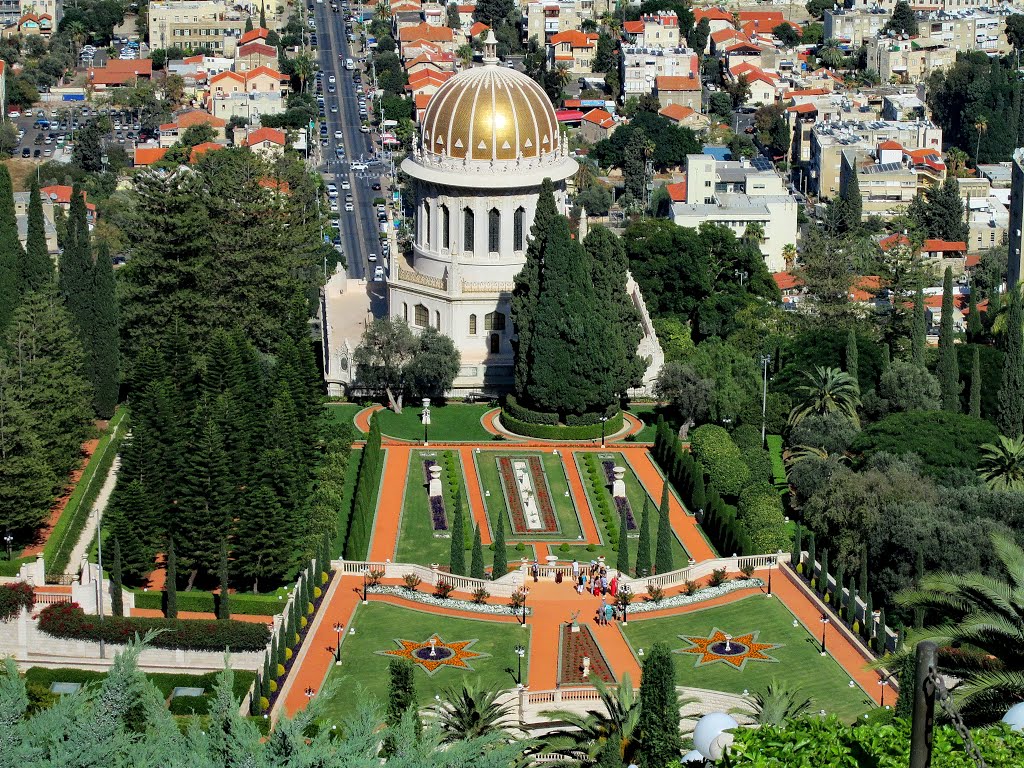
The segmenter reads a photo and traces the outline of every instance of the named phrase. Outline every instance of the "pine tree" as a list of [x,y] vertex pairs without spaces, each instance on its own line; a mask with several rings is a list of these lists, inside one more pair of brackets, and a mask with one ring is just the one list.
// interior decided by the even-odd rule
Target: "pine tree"
[[508,569],[505,533],[504,528],[504,518],[499,509],[495,515],[493,523],[494,531],[494,553],[492,565],[492,579],[496,580],[505,575]]
[[919,286],[915,294],[912,318],[912,331],[911,342],[913,363],[921,367],[925,367],[925,354],[927,330],[924,303],[923,289]]
[[531,360],[531,345],[534,316],[539,295],[541,267],[544,250],[552,223],[558,215],[554,194],[554,187],[550,179],[545,179],[542,183],[522,269],[515,277],[511,301],[511,316],[516,337],[513,343],[515,379],[514,389],[518,398],[526,398]]
[[479,526],[474,526],[474,531],[470,571],[470,577],[483,580],[486,576],[482,548],[482,540]]
[[939,378],[943,410],[960,413],[960,390],[959,371],[954,337],[953,320],[952,270],[948,266],[945,271],[943,285],[942,313],[940,322],[939,357],[937,372]]
[[220,560],[218,572],[219,582],[219,597],[217,605],[217,618],[221,620],[226,620],[230,618],[229,578],[229,570],[228,547],[227,538],[221,539],[220,556]]
[[450,572],[455,575],[465,575],[466,571],[463,510],[462,506],[461,493],[456,493],[450,531]]
[[110,570],[111,608],[114,616],[124,616],[123,592],[122,565],[120,543],[115,535],[112,542],[113,549],[112,562]]
[[234,567],[239,576],[252,583],[252,592],[258,592],[261,580],[271,582],[282,577],[292,563],[291,546],[293,535],[290,521],[286,521],[280,498],[273,489],[265,485],[260,485],[246,493],[237,516],[235,537],[237,541],[246,543],[235,551]]
[[1024,306],[1022,306],[1021,291],[1015,288],[1011,293],[1005,338],[1005,352],[1003,360],[1002,382],[998,395],[998,406],[997,425],[1000,432],[1008,437],[1020,437],[1024,431]]
[[93,404],[97,417],[110,418],[114,412],[118,397],[120,362],[117,303],[112,262],[107,244],[103,242],[99,247],[96,261],[92,271],[91,317],[89,323],[91,345],[87,367],[94,390]]
[[644,768],[661,768],[678,759],[682,745],[679,729],[679,704],[676,686],[674,661],[668,645],[662,642],[655,642],[643,663],[639,697],[640,701],[639,730],[643,735],[640,747],[640,761]]
[[658,528],[655,557],[655,571],[660,574],[672,571],[674,567],[672,549],[672,530],[670,520],[670,503],[669,484],[667,478],[663,485],[662,497],[659,512]]
[[18,235],[14,204],[12,181],[7,167],[3,165],[0,169],[0,333],[6,327],[14,310],[20,301],[24,288],[21,276],[21,266],[24,256]]
[[984,334],[984,330],[979,310],[977,304],[977,289],[972,281],[969,287],[968,321],[967,326],[967,340],[972,343],[977,343]]
[[168,549],[166,557],[165,603],[165,616],[168,618],[177,618],[178,611],[177,606],[177,558],[176,556],[173,536],[168,541]]
[[39,184],[33,174],[31,183],[27,222],[26,258],[22,261],[21,278],[23,289],[27,291],[38,290],[50,285],[54,279],[54,264],[48,249],[45,231],[45,222]]
[[623,505],[620,512],[619,529],[619,536],[617,548],[616,568],[621,574],[628,575],[630,572],[630,568],[628,544],[628,524],[625,505]]
[[252,21],[252,17],[248,16],[245,24],[244,33],[252,32],[254,28]]
[[[188,445],[186,470],[175,511],[175,534],[183,563],[191,572],[190,585],[200,573],[211,575],[217,572],[221,545],[227,533],[236,495],[236,489],[231,477],[223,437],[213,420],[201,415]],[[268,525],[275,526],[274,521],[266,520]]]
[[846,355],[846,372],[849,374],[858,390],[860,389],[859,378],[859,358],[856,334],[852,326],[848,332],[847,338]]
[[969,401],[969,413],[973,418],[981,418],[981,385],[980,362],[980,354],[978,346],[975,345],[972,352],[972,368]]
[[651,574],[652,570],[650,528],[649,497],[645,496],[638,541],[638,548],[636,560],[636,571],[637,577],[643,577]]

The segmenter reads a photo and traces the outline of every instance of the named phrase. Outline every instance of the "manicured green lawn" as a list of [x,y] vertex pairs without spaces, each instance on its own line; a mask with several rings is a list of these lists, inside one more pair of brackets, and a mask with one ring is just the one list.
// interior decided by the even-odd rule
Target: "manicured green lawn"
[[[419,664],[415,670],[416,693],[422,705],[426,705],[445,689],[468,683],[504,689],[514,687],[514,679],[504,671],[508,666],[516,670],[517,660],[514,649],[518,643],[529,649],[530,631],[516,624],[433,615],[427,606],[419,610],[372,602],[358,607],[354,622],[355,634],[346,634],[342,647],[342,665],[332,667],[329,680],[339,682],[335,695],[327,704],[327,715],[339,723],[362,698],[373,698],[383,707],[386,702],[388,681],[387,667],[391,657],[375,652],[401,648],[395,639],[423,642],[435,633],[447,642],[477,640],[466,650],[488,654],[490,656],[468,660],[471,670],[442,667],[429,676]],[[523,660],[523,678],[527,679],[529,652]]]
[[644,427],[635,437],[636,442],[647,443],[653,443],[655,438],[656,426],[657,418],[656,405],[652,403],[639,403],[630,405],[628,412],[644,421]]
[[780,600],[755,595],[734,603],[667,618],[630,621],[623,631],[634,652],[649,648],[657,641],[667,642],[673,651],[690,646],[677,636],[709,637],[715,628],[735,637],[759,630],[756,642],[781,644],[781,647],[764,651],[778,662],[748,660],[742,671],[720,661],[695,668],[698,656],[674,652],[677,684],[738,694],[763,690],[774,678],[785,683],[799,695],[811,699],[813,712],[823,709],[850,722],[873,706],[862,688],[849,688],[850,677],[831,656],[823,658],[819,655],[819,641],[801,626],[793,627],[794,617]]
[[[639,527],[642,522],[644,503],[647,499],[650,518],[650,539],[653,559],[659,522],[658,505],[659,500],[651,498],[643,488],[623,454],[616,452],[596,454],[599,460],[605,455],[613,457],[617,465],[625,467],[627,471],[624,476],[627,496]],[[612,544],[617,545],[618,541],[608,541],[608,531],[599,514],[594,489],[590,481],[582,453],[576,453],[576,460],[591,506],[595,511],[596,522],[606,543],[588,553],[590,559],[603,555],[609,564],[615,565],[618,559],[617,552],[613,551]],[[674,566],[678,568],[685,565],[690,556],[674,534],[672,538]],[[639,540],[638,536],[628,537],[630,569],[635,569]],[[603,484],[598,492],[607,499],[611,513],[616,515],[611,489]],[[599,473],[598,478],[601,483],[603,478]]]
[[[465,484],[459,455],[454,452],[439,452],[426,450],[411,452],[405,490],[401,526],[395,562],[427,564],[434,563],[448,564],[450,559],[450,538],[435,537],[423,469],[423,461],[428,458],[435,458],[440,466],[445,466],[441,453],[451,453],[457,469],[456,485],[462,496],[463,519],[467,552],[472,543],[472,520],[469,514]],[[455,507],[455,495],[451,492],[447,477],[442,472],[442,486],[450,526]]]
[[329,418],[334,421],[351,424],[354,426],[354,419],[357,413],[363,409],[362,405],[354,403],[340,403],[336,404],[329,404],[324,406]]
[[[512,540],[577,541],[583,534],[572,498],[567,495],[569,488],[560,456],[555,456],[552,452],[540,453],[536,451],[492,451],[474,454],[481,483],[485,492],[485,504],[492,529],[495,523],[496,515],[500,515],[504,525],[506,538]],[[513,537],[509,514],[509,508],[500,478],[497,463],[498,457],[533,456],[541,456],[542,464],[550,490],[550,494],[561,532],[553,535],[535,534]]]
[[[482,415],[493,408],[487,404],[451,404],[451,405],[431,407],[431,423],[429,429],[429,439],[435,441],[445,441],[490,442],[493,436],[484,429],[480,421]],[[421,418],[422,408],[418,402],[413,401],[406,404],[401,414],[396,414],[388,409],[378,412],[382,433],[396,438],[422,441],[424,432]]]
[[783,486],[787,485],[787,476],[782,454],[783,450],[783,439],[781,435],[767,435],[766,440],[767,448],[769,452],[775,485]]

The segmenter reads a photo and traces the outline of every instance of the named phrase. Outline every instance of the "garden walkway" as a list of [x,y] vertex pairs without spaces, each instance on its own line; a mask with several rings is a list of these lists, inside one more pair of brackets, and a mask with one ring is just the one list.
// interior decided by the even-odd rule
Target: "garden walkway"
[[411,451],[409,446],[389,445],[385,452],[385,461],[374,524],[369,560],[383,561],[393,559],[397,548],[404,494]]
[[[493,435],[500,436],[510,441],[530,445],[553,447],[569,443],[582,445],[599,444],[601,438],[573,441],[549,440],[520,436],[503,428],[497,420],[501,413],[501,408],[496,408],[482,415],[481,423],[484,429]],[[638,434],[645,426],[643,422],[631,413],[623,412],[626,425],[616,433],[605,437],[605,442],[617,442],[623,440],[628,436]]]

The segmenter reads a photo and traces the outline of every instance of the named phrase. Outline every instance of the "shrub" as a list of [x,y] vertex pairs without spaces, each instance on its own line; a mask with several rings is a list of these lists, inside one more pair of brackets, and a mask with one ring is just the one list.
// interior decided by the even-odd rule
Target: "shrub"
[[77,603],[62,603],[45,607],[39,614],[39,629],[54,637],[92,641],[102,640],[112,644],[124,644],[138,635],[144,635],[151,630],[167,630],[156,635],[150,643],[155,647],[190,650],[229,651],[258,651],[264,649],[270,638],[270,630],[265,624],[226,620],[190,620],[131,617],[109,617],[99,622],[86,615]]
[[22,609],[31,609],[35,602],[35,596],[32,587],[24,582],[17,582],[12,584],[0,585],[0,621],[7,621],[19,615]]
[[414,573],[410,573],[403,576],[404,587],[409,590],[415,590],[422,582],[421,578]]
[[481,587],[473,591],[472,596],[472,602],[476,604],[482,604],[490,597],[490,593],[485,588]]
[[783,506],[780,496],[774,486],[765,481],[748,486],[740,494],[738,509],[738,518],[741,530],[748,544],[749,551],[744,554],[762,554],[788,550],[791,544],[790,538],[786,532]]
[[699,583],[693,580],[687,580],[684,584],[684,590],[687,595],[691,596],[695,594],[699,589]]
[[524,552],[526,548],[525,545],[521,541],[514,546],[515,551],[520,552]]
[[516,420],[530,424],[554,426],[558,424],[558,414],[541,412],[532,410],[521,405],[512,394],[506,396],[504,409]]
[[283,665],[277,664],[275,669],[276,675],[279,678],[285,674],[285,670]]
[[[602,431],[601,424],[578,426],[561,426],[549,424],[537,424],[517,419],[506,410],[502,414],[501,418],[503,426],[511,432],[525,436],[543,439],[566,440],[577,440],[599,438]],[[622,427],[623,419],[621,411],[605,423],[605,435],[617,433]]]
[[664,588],[650,584],[647,587],[647,591],[649,599],[654,602],[657,603],[664,599]]
[[[278,684],[275,679],[269,682],[269,688],[272,693],[277,692],[278,688]],[[283,674],[283,671],[280,673]]]
[[726,582],[728,579],[725,568],[720,568],[718,569],[714,569],[709,579],[709,585],[712,587],[716,587]]
[[314,599],[319,599],[322,595],[323,593],[320,587],[314,587],[313,594]]
[[434,588],[434,596],[441,599],[447,598],[454,590],[454,586],[446,581],[441,580],[437,582]]
[[210,699],[206,696],[177,696],[169,702],[169,710],[171,714],[180,715],[203,715],[209,713]]
[[[269,700],[265,697],[260,697],[259,702],[259,707],[261,712],[266,712],[269,708],[270,704]],[[272,682],[271,685],[275,685],[277,684]]]
[[[284,610],[284,602],[271,595],[240,594],[236,593],[230,595],[231,613],[241,615],[258,615],[267,616],[279,614]],[[178,591],[177,596],[178,611],[216,613],[218,596],[208,592],[198,591]],[[165,604],[163,591],[135,592],[135,606],[141,608],[161,610]]]
[[526,594],[523,588],[519,587],[513,592],[510,598],[510,606],[514,609],[521,609],[525,603],[526,599]]
[[739,449],[724,428],[710,423],[697,428],[691,434],[691,449],[695,458],[699,461],[710,478],[711,487],[724,496],[737,496],[750,479],[750,472]]
[[367,577],[368,585],[371,586],[379,586],[385,574],[385,569],[373,568],[368,571]]
[[921,411],[891,415],[866,428],[852,443],[851,449],[866,459],[877,453],[883,452],[898,455],[914,452],[922,459],[922,470],[934,476],[942,476],[951,468],[976,469],[980,459],[980,445],[995,441],[997,430],[990,422],[963,414],[944,411]]
[[743,576],[748,579],[752,577],[755,571],[754,566],[748,563],[741,568],[740,571]]
[[286,648],[285,649],[285,660],[287,661],[292,659],[294,654],[292,648],[288,647]]

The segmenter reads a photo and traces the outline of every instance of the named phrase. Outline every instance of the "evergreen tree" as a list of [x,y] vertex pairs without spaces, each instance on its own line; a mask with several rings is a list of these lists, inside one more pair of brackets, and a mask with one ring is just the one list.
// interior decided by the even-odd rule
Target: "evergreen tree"
[[33,174],[31,183],[27,222],[26,258],[22,261],[21,278],[23,289],[29,291],[41,289],[51,284],[54,279],[54,264],[48,249],[45,232],[45,223],[39,183]]
[[221,540],[220,555],[220,560],[218,572],[219,582],[219,597],[217,607],[217,618],[221,620],[226,620],[230,618],[229,576],[228,544],[226,538]]
[[18,235],[14,204],[12,181],[7,167],[0,168],[0,332],[5,328],[20,300],[24,289],[21,274],[21,266],[24,256]]
[[845,229],[849,231],[859,229],[861,222],[863,203],[859,182],[859,176],[856,165],[852,167],[839,196],[843,202],[842,209]]
[[829,583],[829,563],[828,559],[829,553],[829,549],[824,549],[821,556],[821,576],[819,580],[818,589],[819,593],[824,597],[829,591],[828,587]]
[[663,490],[659,513],[659,517],[655,558],[655,569],[658,574],[666,573],[674,569],[671,544],[672,540],[672,530],[670,522],[670,503],[669,484],[667,478],[663,485]]
[[247,15],[244,31],[246,33],[253,31],[254,27],[252,21],[252,17]]
[[802,555],[802,526],[798,523],[796,523],[793,544],[793,550],[791,554],[791,565],[795,568],[801,563]]
[[165,600],[165,616],[168,618],[177,618],[178,611],[177,606],[177,560],[173,536],[168,539],[168,548],[166,559]]
[[862,635],[869,645],[872,639],[873,621],[873,602],[871,592],[864,586],[865,596],[865,618],[862,629]]
[[858,390],[860,389],[859,380],[859,358],[856,334],[852,326],[848,332],[847,338],[846,355],[846,372],[849,374]]
[[620,738],[608,736],[604,739],[598,752],[595,768],[622,768],[623,764],[621,756],[620,745]]
[[492,579],[496,580],[505,575],[508,569],[505,533],[504,528],[504,518],[499,509],[495,515],[493,523],[494,529],[494,553],[492,565]]
[[151,542],[158,541],[159,531],[152,518],[152,504],[141,479],[128,475],[120,476],[104,518],[111,535],[118,539],[122,556],[122,570],[125,578],[136,581],[153,569],[155,551]]
[[807,538],[807,566],[805,570],[805,574],[809,580],[814,577],[815,573],[816,554],[815,539],[814,531],[808,531]]
[[619,537],[617,546],[616,569],[624,575],[630,574],[630,569],[627,528],[627,519],[625,506],[623,505],[620,512],[619,529]]
[[868,590],[868,557],[867,548],[866,544],[861,546],[860,557],[860,575],[859,584],[864,594],[867,594]]
[[848,593],[846,603],[846,613],[845,617],[848,624],[852,625],[856,615],[857,583],[855,577],[851,575],[848,582]]
[[461,497],[461,493],[456,493],[450,531],[450,573],[457,575],[465,575],[466,571],[463,511]]
[[[389,682],[388,687],[388,697],[385,722],[389,726],[394,727],[399,725],[407,712],[412,711],[417,721],[416,733],[419,733],[418,717],[413,664],[405,659],[391,659],[388,665]],[[380,757],[393,757],[398,749],[392,734],[388,734],[383,741]]]
[[87,367],[94,391],[93,404],[97,416],[104,419],[112,417],[118,397],[120,361],[119,348],[118,315],[112,262],[107,244],[103,242],[99,247],[96,261],[92,271],[91,317],[89,323],[90,345]]
[[652,574],[650,527],[649,498],[645,496],[638,541],[638,550],[636,560],[636,574],[638,578]]
[[289,524],[282,524],[284,513],[280,499],[271,487],[260,485],[247,493],[238,513],[235,537],[237,541],[245,542],[245,547],[239,547],[235,553],[234,566],[239,576],[252,583],[252,592],[258,592],[261,581],[272,582],[284,576],[292,562],[291,551],[293,533]]
[[545,179],[542,183],[527,248],[524,266],[515,278],[511,301],[511,316],[516,336],[513,342],[515,380],[514,389],[517,397],[526,399],[529,380],[533,320],[539,295],[541,268],[543,254],[552,223],[559,216],[554,196],[554,187],[550,179]]
[[1001,386],[998,393],[998,406],[997,425],[1001,433],[1009,437],[1020,437],[1024,431],[1024,311],[1020,290],[1014,289],[1011,293],[1007,322]]
[[954,338],[953,319],[952,270],[948,266],[945,271],[943,285],[942,313],[940,324],[938,375],[940,385],[943,411],[960,412],[960,386],[958,364]]
[[911,342],[913,363],[921,367],[925,367],[925,354],[927,330],[924,303],[923,289],[919,285],[915,295],[913,309]]
[[[213,420],[201,416],[187,448],[186,469],[175,511],[175,535],[184,565],[191,573],[189,580],[190,587],[199,573],[210,575],[216,574],[219,561],[221,545],[227,534],[237,492],[231,477],[223,437]],[[267,519],[266,524],[271,527],[277,527],[281,522]],[[240,539],[251,546],[252,540]]]
[[120,544],[116,536],[112,539],[113,552],[110,570],[111,607],[113,616],[124,616],[123,593],[122,564]]
[[662,642],[655,642],[643,663],[639,697],[640,709],[638,728],[642,735],[639,753],[641,767],[646,768],[663,768],[679,758],[682,742],[679,730],[679,704],[676,688],[674,661],[668,645]]
[[975,345],[973,351],[973,355],[971,381],[969,399],[969,413],[973,418],[981,418],[981,385],[980,362],[980,355],[979,348]]
[[843,606],[847,603],[844,597],[844,585],[845,571],[843,561],[839,560],[836,569],[834,578],[835,586],[833,595],[834,599],[834,609],[838,615],[842,615]]
[[72,192],[69,213],[67,242],[60,256],[58,281],[60,292],[72,317],[74,327],[87,357],[91,354],[91,322],[93,289],[93,263],[85,200],[83,191],[76,184]]
[[260,11],[260,28],[267,29],[265,10],[265,4],[261,2]]
[[887,639],[887,627],[885,613],[885,608],[883,605],[879,610],[879,617],[875,627],[875,650],[878,655],[884,655],[886,651]]
[[969,298],[967,328],[967,340],[972,343],[976,343],[981,340],[984,333],[984,328],[982,323],[981,314],[978,309],[977,302],[977,296],[978,292],[973,280],[969,287]]
[[918,26],[916,18],[912,9],[906,0],[898,0],[895,5],[893,15],[883,28],[883,32],[891,32],[895,34],[904,34],[913,37],[918,34]]
[[482,543],[481,534],[479,526],[474,526],[474,531],[470,572],[470,576],[477,579],[483,579],[486,577],[485,568],[482,550]]
[[691,511],[695,514],[699,514],[707,507],[706,492],[703,466],[699,461],[693,461],[693,484],[691,494]]

